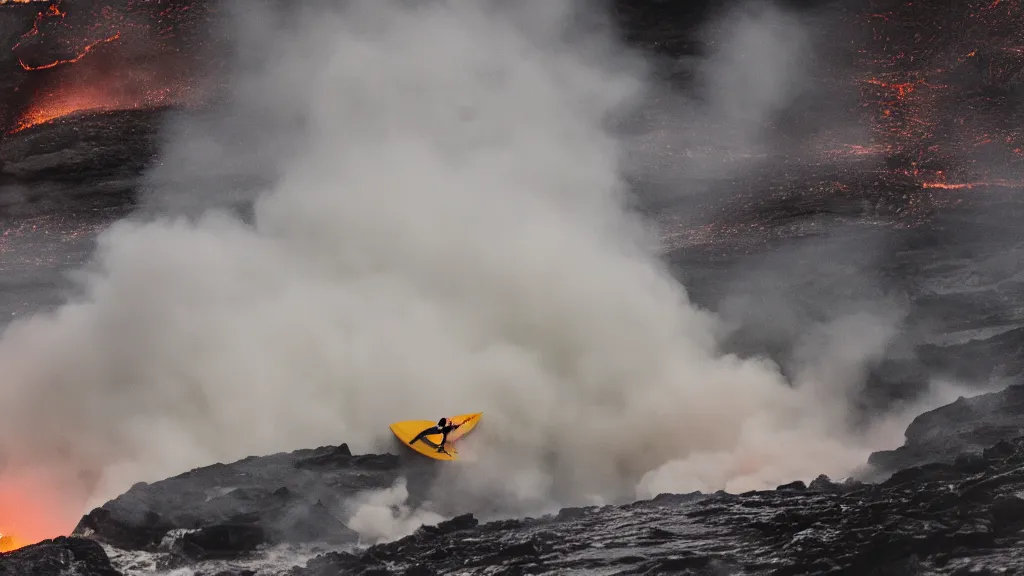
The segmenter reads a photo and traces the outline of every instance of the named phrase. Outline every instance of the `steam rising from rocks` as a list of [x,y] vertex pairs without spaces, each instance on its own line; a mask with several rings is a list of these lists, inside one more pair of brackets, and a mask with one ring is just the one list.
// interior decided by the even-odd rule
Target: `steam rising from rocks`
[[[64,480],[84,485],[94,506],[141,480],[154,480],[211,462],[344,441],[358,451],[392,449],[389,422],[483,410],[484,421],[459,449],[477,462],[472,478],[459,480],[460,489],[520,506],[645,495],[672,490],[766,487],[823,473],[841,475],[862,462],[877,437],[848,432],[844,422],[848,387],[857,383],[857,366],[883,347],[893,328],[888,316],[858,315],[838,323],[793,383],[770,361],[720,353],[720,320],[695,306],[658,257],[654,232],[627,210],[618,141],[607,126],[644,96],[645,72],[640,59],[617,44],[599,20],[567,29],[581,6],[549,0],[505,4],[477,1],[347,3],[344,9],[299,10],[279,26],[271,9],[247,1],[235,20],[244,56],[222,117],[180,121],[168,134],[150,208],[187,198],[192,212],[119,222],[102,235],[94,260],[79,276],[81,291],[60,309],[12,324],[0,343],[0,361],[5,368],[0,436],[12,464],[49,465]],[[208,185],[231,171],[252,168],[272,183],[256,195],[251,223],[223,208],[225,189]],[[784,81],[745,83],[753,71],[726,69],[709,89],[781,91]],[[368,533],[383,533],[366,511],[353,520]],[[776,108],[776,94],[747,94],[760,108]],[[759,37],[755,21],[738,28]],[[765,51],[754,62],[760,67],[773,56]]]

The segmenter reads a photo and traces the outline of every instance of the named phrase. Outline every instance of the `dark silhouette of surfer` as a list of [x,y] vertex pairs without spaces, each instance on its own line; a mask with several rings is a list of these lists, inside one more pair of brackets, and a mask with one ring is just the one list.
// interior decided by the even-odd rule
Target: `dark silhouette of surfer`
[[446,418],[442,417],[435,426],[426,429],[417,434],[418,435],[408,442],[411,445],[429,435],[436,434],[441,434],[442,438],[437,449],[438,453],[447,453],[444,447],[447,441],[449,433],[462,425],[456,424]]

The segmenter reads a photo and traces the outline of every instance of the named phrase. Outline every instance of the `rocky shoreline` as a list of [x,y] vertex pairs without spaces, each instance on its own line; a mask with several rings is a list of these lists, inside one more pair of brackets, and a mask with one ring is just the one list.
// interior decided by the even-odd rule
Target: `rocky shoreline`
[[944,574],[995,573],[1018,562],[1024,518],[1024,500],[1017,495],[1024,485],[1024,437],[997,443],[979,454],[962,457],[949,464],[933,464],[905,469],[877,485],[853,481],[837,484],[822,476],[807,486],[798,481],[771,491],[660,496],[625,506],[566,509],[551,517],[480,524],[471,516],[462,516],[394,542],[375,546],[360,553],[329,553],[315,559],[304,568],[291,571],[289,576],[324,576],[338,574],[413,574],[482,573],[500,566],[503,573],[614,573],[761,574],[911,574],[923,572]]
[[[108,551],[153,554],[155,570],[189,569],[205,576],[283,576],[465,574],[611,573],[762,574],[994,574],[1009,566],[1024,565],[1024,498],[1024,409],[1024,384],[1001,391],[958,401],[921,415],[908,428],[905,446],[871,456],[872,467],[890,474],[883,482],[835,481],[823,476],[806,485],[801,480],[765,492],[668,494],[629,504],[564,509],[551,516],[483,522],[469,513],[419,527],[411,535],[366,547],[344,519],[352,517],[352,497],[362,492],[389,489],[397,483],[428,484],[431,470],[394,454],[353,455],[345,445],[271,455],[204,467],[152,484],[142,483],[83,517],[73,534],[0,555],[0,575],[126,576],[135,572],[115,563]],[[306,543],[322,550],[307,562],[256,570],[246,567],[246,561],[271,547]]]

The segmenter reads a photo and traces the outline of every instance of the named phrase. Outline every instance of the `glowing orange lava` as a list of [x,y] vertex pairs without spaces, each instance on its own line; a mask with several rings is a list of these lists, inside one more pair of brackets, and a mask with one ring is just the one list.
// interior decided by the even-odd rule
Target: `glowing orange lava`
[[171,89],[157,90],[137,95],[120,95],[111,93],[102,82],[94,86],[77,86],[59,89],[39,96],[8,133],[12,134],[34,126],[79,113],[139,109],[160,106],[174,101],[175,94]]
[[61,65],[74,63],[79,61],[87,55],[98,46],[115,41],[121,37],[119,32],[111,36],[94,42],[84,47],[80,53],[74,57],[61,60],[56,60],[47,64],[36,66],[29,66],[19,59],[19,64],[25,71],[32,71],[49,69]]
[[0,534],[0,553],[4,553],[12,551],[22,547],[23,546],[17,538],[9,534]]
[[[173,8],[165,8],[157,14],[147,14],[146,3],[129,2],[123,10],[102,7],[77,13],[78,6],[51,0],[39,11],[31,28],[23,34],[13,48],[21,69],[32,74],[32,99],[4,130],[10,134],[76,114],[156,108],[172,105],[187,106],[198,96],[195,78],[195,65],[173,40],[181,27],[190,26],[191,3]],[[135,51],[143,45],[147,56],[139,56]],[[48,51],[59,47],[59,57]],[[42,56],[38,51],[40,46],[47,47]],[[160,40],[153,40],[156,29]]]
[[915,83],[910,82],[894,83],[889,83],[873,78],[866,80],[867,83],[876,85],[885,88],[896,90],[897,94],[897,99],[903,99],[915,89]]
[[938,181],[921,183],[923,188],[944,189],[971,189],[981,187],[1023,188],[1024,188],[1024,182],[1020,182],[1004,180],[992,180],[986,181],[958,183],[936,182]]
[[0,552],[7,552],[45,540],[69,534],[81,516],[81,503],[70,500],[75,496],[65,488],[58,487],[49,476],[31,472],[14,474],[7,473],[0,480]]

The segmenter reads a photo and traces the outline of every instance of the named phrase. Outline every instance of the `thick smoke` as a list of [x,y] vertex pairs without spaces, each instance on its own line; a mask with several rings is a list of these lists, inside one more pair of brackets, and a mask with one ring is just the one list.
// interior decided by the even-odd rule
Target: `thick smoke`
[[369,491],[357,495],[351,503],[354,509],[347,523],[348,527],[358,534],[362,544],[370,545],[403,537],[412,533],[423,524],[436,524],[444,518],[436,513],[410,507],[407,503],[409,496],[405,479],[401,478],[392,487],[383,490]]
[[[645,69],[595,22],[569,29],[576,6],[550,0],[519,2],[498,9],[482,1],[404,3],[375,0],[296,13],[278,28],[273,14],[250,2],[236,13],[248,63],[234,83],[232,121],[182,125],[171,133],[163,154],[192,185],[223,167],[257,166],[273,183],[256,196],[251,223],[225,210],[119,222],[102,235],[93,263],[79,275],[81,293],[57,311],[12,324],[0,345],[5,374],[0,430],[11,465],[28,462],[77,474],[97,504],[141,480],[155,480],[195,466],[252,455],[345,441],[360,451],[391,448],[388,422],[483,410],[485,420],[460,449],[479,463],[469,488],[521,505],[622,498],[668,490],[764,487],[821,473],[841,475],[864,461],[874,435],[852,436],[844,425],[847,383],[860,359],[842,351],[854,339],[870,357],[889,335],[854,316],[791,383],[771,361],[721,354],[717,337],[725,331],[715,316],[695,307],[657,256],[655,235],[627,211],[619,145],[607,125],[643,97]],[[221,203],[223,189],[196,189],[192,201]],[[726,70],[721,89],[742,91],[745,75]],[[209,137],[221,127],[242,130],[247,138]],[[175,186],[165,171],[152,181]],[[153,197],[166,199],[181,191],[177,187]]]

